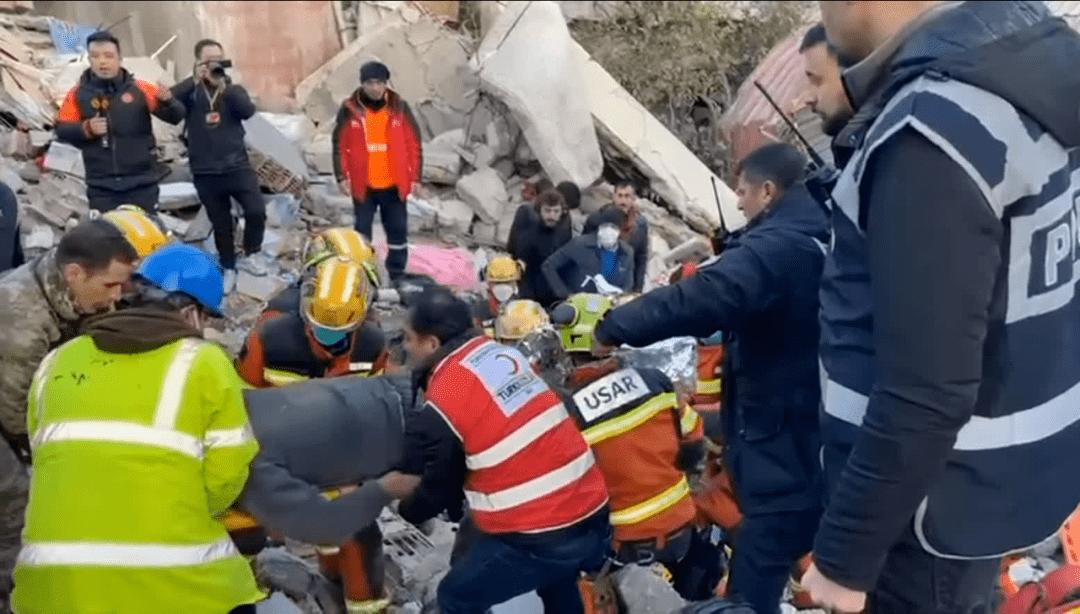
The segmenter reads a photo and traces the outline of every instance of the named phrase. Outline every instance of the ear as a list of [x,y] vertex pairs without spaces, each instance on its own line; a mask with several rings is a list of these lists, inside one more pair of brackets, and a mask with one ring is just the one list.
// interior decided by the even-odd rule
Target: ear
[[433,335],[425,335],[422,341],[423,344],[427,346],[429,350],[433,352],[437,351],[441,347],[441,343],[437,337]]
[[771,203],[779,194],[779,190],[775,183],[771,180],[767,180],[762,183],[761,190],[762,190],[767,202]]
[[86,270],[80,265],[76,263],[69,263],[63,266],[62,272],[64,278],[70,286],[72,281],[84,281],[88,276]]
[[522,260],[517,260],[515,261],[517,264],[519,269],[519,273],[524,273],[526,269],[526,265],[524,261]]

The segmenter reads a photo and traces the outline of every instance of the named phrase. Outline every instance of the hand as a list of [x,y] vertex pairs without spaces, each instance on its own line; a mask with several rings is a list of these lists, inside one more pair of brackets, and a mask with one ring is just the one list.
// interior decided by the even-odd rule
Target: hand
[[209,68],[209,64],[206,62],[200,62],[195,65],[194,73],[195,79],[201,81],[205,81],[209,79],[210,75]]
[[89,127],[90,131],[93,136],[103,136],[107,134],[108,128],[108,119],[102,116],[98,116],[89,119]]
[[865,608],[866,596],[864,592],[857,591],[843,587],[827,578],[817,570],[816,565],[812,564],[799,583],[810,595],[815,604],[840,612],[849,613],[859,613]]
[[604,358],[610,355],[616,348],[616,346],[607,344],[601,341],[596,337],[594,332],[592,352],[593,356],[600,358]]
[[358,486],[350,484],[351,485],[346,485],[338,488],[339,495],[342,496],[346,495],[358,490]]
[[416,475],[405,474],[398,471],[391,471],[379,478],[378,482],[387,493],[394,499],[402,499],[408,497],[414,491],[421,481],[421,477]]
[[170,88],[166,87],[159,82],[157,85],[157,99],[162,102],[166,102],[172,99],[173,97],[172,93]]
[[341,193],[346,196],[352,196],[351,188],[347,179],[343,179],[338,182],[338,186]]

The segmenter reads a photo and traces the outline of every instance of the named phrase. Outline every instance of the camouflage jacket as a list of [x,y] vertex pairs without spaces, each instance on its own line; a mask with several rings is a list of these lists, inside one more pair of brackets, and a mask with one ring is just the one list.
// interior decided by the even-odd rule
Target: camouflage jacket
[[51,350],[76,336],[81,318],[73,304],[55,257],[55,249],[50,251],[6,274],[0,279],[0,426],[7,435],[22,435],[27,433],[26,418],[28,393],[35,372],[39,364]]

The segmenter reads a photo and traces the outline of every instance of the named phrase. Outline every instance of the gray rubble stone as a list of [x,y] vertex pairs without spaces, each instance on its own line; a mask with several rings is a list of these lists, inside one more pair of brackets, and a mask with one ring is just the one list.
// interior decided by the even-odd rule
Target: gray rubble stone
[[438,223],[441,227],[457,232],[463,235],[468,234],[475,214],[472,208],[461,200],[452,199],[440,201],[436,204],[436,208]]
[[299,218],[299,204],[296,198],[291,194],[273,194],[264,196],[266,211],[266,222],[269,227],[286,229],[301,228],[303,225]]
[[238,271],[236,286],[237,291],[243,294],[263,301],[267,301],[285,288],[287,284],[281,278],[270,276],[255,276],[243,270]]
[[637,565],[627,565],[613,574],[615,586],[627,607],[626,614],[669,614],[684,606],[687,602],[665,580],[649,568]]
[[423,167],[422,178],[426,182],[448,185],[454,185],[460,176],[462,160],[457,148],[464,146],[465,138],[465,132],[461,128],[441,133],[429,142],[423,145]]
[[81,151],[76,147],[57,141],[50,142],[44,161],[44,167],[49,170],[68,174],[80,178],[85,178],[85,168],[83,163]]
[[190,182],[176,182],[174,183],[164,183],[159,186],[159,199],[158,210],[169,211],[190,207],[201,204],[194,184]]
[[496,171],[489,167],[484,167],[461,178],[458,182],[456,188],[461,200],[471,207],[478,216],[486,223],[495,224],[510,200],[504,184]]

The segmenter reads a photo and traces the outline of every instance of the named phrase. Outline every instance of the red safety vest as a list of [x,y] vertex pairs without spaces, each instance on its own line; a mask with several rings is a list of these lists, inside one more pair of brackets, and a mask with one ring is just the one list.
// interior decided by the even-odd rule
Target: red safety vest
[[479,529],[490,534],[542,532],[572,525],[599,511],[608,501],[607,489],[593,454],[556,393],[532,370],[527,359],[517,350],[497,343],[486,337],[477,337],[450,354],[434,370],[427,389],[427,401],[444,417],[463,442],[468,470],[464,489],[472,518]]

